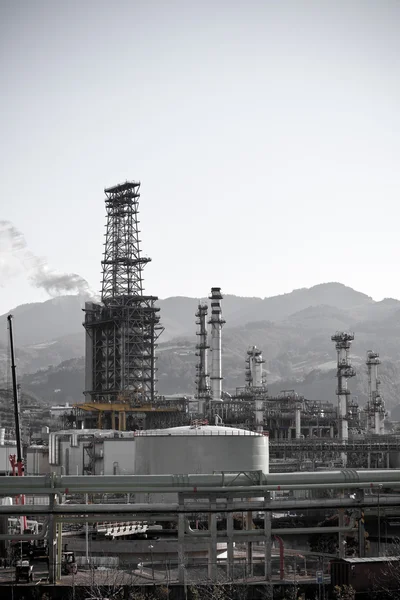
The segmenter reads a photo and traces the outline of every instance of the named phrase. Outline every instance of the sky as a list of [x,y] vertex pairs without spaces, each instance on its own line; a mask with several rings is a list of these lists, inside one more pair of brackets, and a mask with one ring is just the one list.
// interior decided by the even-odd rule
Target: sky
[[71,272],[87,281],[91,290],[100,290],[105,218],[104,189],[129,179],[141,181],[140,217],[143,255],[153,258],[144,273],[146,292],[163,298],[176,295],[205,297],[212,286],[221,286],[223,293],[265,297],[329,281],[339,281],[379,299],[400,296],[400,241],[398,235],[400,184],[400,4],[397,0],[158,0],[34,0],[4,0],[0,4],[0,130],[1,220],[18,231],[26,250],[11,248],[9,238],[0,239],[0,313],[17,305],[47,299],[53,291],[31,276],[32,260],[56,277]]

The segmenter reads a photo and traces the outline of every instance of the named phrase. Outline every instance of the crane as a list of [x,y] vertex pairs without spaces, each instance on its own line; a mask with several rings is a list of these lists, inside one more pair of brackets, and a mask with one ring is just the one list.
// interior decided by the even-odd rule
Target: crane
[[[8,322],[10,347],[11,365],[12,381],[14,408],[15,427],[17,451],[17,455],[10,455],[9,459],[12,469],[12,476],[24,476],[24,467],[21,438],[20,417],[20,408],[19,404],[17,380],[14,349],[13,328],[12,322],[13,315],[9,314],[7,318]],[[21,523],[21,533],[23,533],[27,525],[26,520],[26,516],[23,516]],[[25,504],[25,498],[23,494],[17,499],[17,503]]]

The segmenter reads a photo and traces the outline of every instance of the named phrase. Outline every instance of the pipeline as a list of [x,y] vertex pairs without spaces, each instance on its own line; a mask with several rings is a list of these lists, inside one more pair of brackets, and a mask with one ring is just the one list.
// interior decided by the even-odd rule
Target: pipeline
[[143,514],[177,514],[182,513],[191,514],[195,512],[214,513],[227,513],[243,511],[261,511],[266,512],[333,508],[388,507],[392,506],[397,507],[400,503],[400,497],[396,495],[391,497],[379,496],[370,496],[363,499],[342,498],[326,499],[292,500],[251,502],[247,503],[232,503],[229,507],[224,503],[217,503],[214,508],[207,503],[197,503],[182,505],[177,503],[120,504],[98,504],[84,505],[80,504],[72,505],[54,505],[52,510],[50,506],[36,505],[30,506],[28,511],[20,505],[9,506],[0,504],[0,514],[19,515],[26,511],[31,515],[45,515],[52,514],[67,519],[69,515],[81,516],[84,521],[87,515],[97,515],[126,514],[130,515]]
[[[355,519],[353,514],[350,519],[349,525],[345,526],[325,527],[300,527],[271,529],[271,535],[290,535],[294,534],[299,535],[323,534],[340,533],[348,533],[356,530]],[[244,537],[252,536],[257,537],[264,535],[264,529],[253,529],[251,530],[236,530],[233,536]],[[210,530],[198,531],[191,528],[187,519],[185,522],[185,533],[191,536],[200,537],[210,537]],[[228,536],[228,532],[225,530],[217,530],[217,539],[222,537],[224,538]]]
[[[174,494],[179,493],[192,494],[201,498],[201,493],[220,493],[224,495],[259,497],[268,492],[279,491],[323,489],[376,489],[380,486],[386,488],[400,488],[400,479],[390,480],[357,482],[335,483],[320,483],[278,484],[243,486],[230,485],[217,487],[209,486],[202,487],[196,486],[176,486],[168,487],[132,486],[128,487],[115,485],[111,487],[102,486],[98,485],[94,486],[83,485],[67,488],[63,491],[59,489],[31,488],[26,487],[26,491],[22,492],[28,495],[56,495],[60,498],[68,494],[99,493],[124,493],[128,492]],[[8,495],[12,495],[15,491],[8,488]],[[14,487],[20,489],[17,483]],[[0,496],[1,494],[1,484],[0,486]]]
[[286,486],[299,485],[306,490],[311,484],[322,488],[331,487],[337,484],[344,488],[355,485],[361,488],[364,483],[367,487],[380,485],[393,486],[400,483],[400,471],[394,469],[372,470],[362,470],[345,469],[338,471],[305,472],[264,474],[260,472],[251,472],[259,478],[258,484],[249,485],[250,477],[242,473],[190,475],[146,475],[84,476],[29,476],[21,478],[0,478],[0,495],[11,495],[19,493],[34,494],[43,494],[56,493],[60,494],[81,493],[130,492],[134,491],[145,492],[153,492],[157,491],[165,493],[189,492],[193,490],[217,492],[228,492],[230,487],[234,491],[261,491],[270,491],[274,489],[290,489]]

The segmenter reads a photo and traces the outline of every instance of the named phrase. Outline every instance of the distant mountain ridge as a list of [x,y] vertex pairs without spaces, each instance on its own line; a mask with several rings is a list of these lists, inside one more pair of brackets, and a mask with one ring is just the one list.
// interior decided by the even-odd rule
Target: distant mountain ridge
[[[351,354],[358,373],[358,377],[349,382],[349,387],[361,402],[365,402],[366,382],[364,362],[366,351],[372,348],[380,352],[382,360],[382,377],[386,399],[391,406],[397,405],[400,391],[400,300],[388,299],[377,302],[367,295],[339,283],[327,283],[268,298],[241,297],[226,294],[223,300],[223,315],[226,322],[223,331],[223,364],[224,388],[233,392],[236,386],[244,384],[244,360],[247,347],[254,344],[263,350],[269,386],[272,392],[290,386],[306,392],[309,397],[324,395],[324,399],[335,401],[335,368],[336,352],[330,337],[337,330],[354,330],[356,335]],[[82,323],[85,298],[81,296],[63,296],[40,303],[22,305],[14,309],[16,342],[19,371],[26,389],[43,396],[47,402],[71,400],[80,401],[83,384],[83,361],[85,332]],[[172,297],[159,301],[161,321],[165,328],[160,340],[158,355],[158,388],[161,393],[194,393],[196,332],[195,317],[198,299],[186,297]],[[4,325],[0,332],[0,362],[5,369],[7,357],[7,345],[6,314],[0,318]]]

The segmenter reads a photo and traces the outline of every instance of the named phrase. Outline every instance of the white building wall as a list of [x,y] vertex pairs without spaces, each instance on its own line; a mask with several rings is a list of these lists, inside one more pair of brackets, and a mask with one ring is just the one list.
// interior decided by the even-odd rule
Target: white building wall
[[103,465],[104,475],[111,475],[116,474],[127,475],[135,473],[135,465],[136,443],[134,438],[129,439],[125,439],[105,439],[103,446]]

